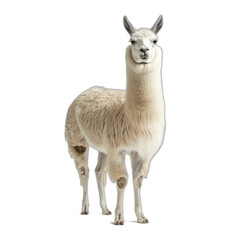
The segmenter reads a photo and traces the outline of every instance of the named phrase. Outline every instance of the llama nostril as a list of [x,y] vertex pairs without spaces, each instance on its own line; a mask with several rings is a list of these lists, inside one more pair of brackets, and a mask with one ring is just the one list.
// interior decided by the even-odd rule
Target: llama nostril
[[140,48],[140,51],[144,53],[145,53],[150,50],[147,48]]

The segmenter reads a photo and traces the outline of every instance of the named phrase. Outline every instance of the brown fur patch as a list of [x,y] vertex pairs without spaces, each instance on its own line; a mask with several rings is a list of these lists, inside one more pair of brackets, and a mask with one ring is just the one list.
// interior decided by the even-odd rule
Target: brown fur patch
[[80,173],[81,175],[85,175],[85,167],[82,166],[80,169]]
[[126,185],[126,179],[123,177],[122,177],[117,180],[117,184],[119,188],[119,189],[123,189]]
[[77,152],[81,154],[85,152],[86,151],[86,147],[82,146],[76,146],[74,147]]

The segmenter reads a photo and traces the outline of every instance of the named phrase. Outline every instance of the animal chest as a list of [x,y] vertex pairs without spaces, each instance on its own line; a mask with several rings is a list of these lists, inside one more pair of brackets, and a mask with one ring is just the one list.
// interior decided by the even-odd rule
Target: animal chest
[[157,152],[160,147],[162,143],[164,134],[165,126],[165,122],[164,117],[159,117],[153,121],[149,122],[148,123],[136,126],[136,131],[137,133],[135,141],[135,150],[140,153],[140,155],[150,158]]

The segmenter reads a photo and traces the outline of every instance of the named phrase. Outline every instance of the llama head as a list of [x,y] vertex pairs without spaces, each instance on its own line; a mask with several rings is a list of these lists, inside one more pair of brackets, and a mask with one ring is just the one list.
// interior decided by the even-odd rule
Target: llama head
[[124,16],[123,20],[124,26],[127,31],[130,35],[130,41],[132,45],[132,56],[133,60],[137,63],[148,63],[152,62],[155,56],[155,52],[156,44],[158,39],[157,34],[161,28],[163,24],[163,19],[162,15],[160,15],[155,23],[152,28],[148,29],[149,28],[145,28],[135,29],[126,16]]

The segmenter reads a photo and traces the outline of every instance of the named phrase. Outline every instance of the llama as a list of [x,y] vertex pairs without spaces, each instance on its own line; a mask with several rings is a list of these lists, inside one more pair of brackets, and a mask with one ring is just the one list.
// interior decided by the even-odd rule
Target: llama
[[88,157],[89,145],[98,151],[98,162],[95,170],[100,199],[100,204],[103,214],[108,215],[111,213],[107,206],[105,195],[106,173],[108,172],[112,182],[116,182],[117,188],[117,203],[115,211],[115,225],[124,225],[123,203],[124,191],[127,184],[128,176],[125,165],[125,157],[126,153],[130,154],[132,168],[135,202],[135,211],[138,223],[148,223],[147,219],[144,215],[142,210],[140,192],[143,178],[147,177],[151,160],[159,149],[162,143],[165,129],[165,108],[162,89],[161,74],[162,51],[160,47],[156,45],[157,41],[157,35],[163,24],[163,19],[161,14],[151,29],[141,28],[136,30],[125,15],[123,19],[124,26],[130,35],[130,40],[131,44],[126,48],[126,62],[127,82],[126,91],[107,89],[100,87],[93,87],[80,94],[69,107],[66,119],[65,131],[65,135],[70,155],[74,159],[76,168],[79,174],[80,179],[80,183],[83,187],[82,214],[88,214],[89,210],[88,189],[89,168],[88,167]]

